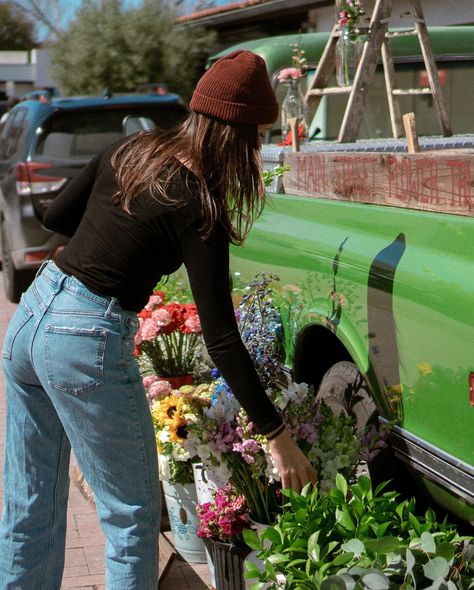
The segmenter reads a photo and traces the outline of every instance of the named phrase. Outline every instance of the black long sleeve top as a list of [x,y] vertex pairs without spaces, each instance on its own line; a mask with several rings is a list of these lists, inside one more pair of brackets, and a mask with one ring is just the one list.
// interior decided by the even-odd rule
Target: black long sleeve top
[[175,271],[184,263],[200,318],[205,342],[211,358],[229,385],[244,409],[262,434],[269,433],[281,425],[281,419],[264,391],[249,355],[240,337],[235,318],[229,284],[229,238],[223,227],[218,224],[208,238],[203,240],[201,234],[202,218],[196,192],[197,188],[184,167],[167,188],[169,195],[180,200],[180,206],[165,205],[146,192],[140,193],[134,201],[130,214],[112,197],[118,188],[115,173],[111,163],[113,148],[108,148],[92,160],[69,184],[58,196],[46,211],[43,222],[48,229],[71,237],[67,246],[59,253],[56,262],[63,271],[76,277],[92,291],[100,295],[116,297],[125,310],[141,311],[160,278]]

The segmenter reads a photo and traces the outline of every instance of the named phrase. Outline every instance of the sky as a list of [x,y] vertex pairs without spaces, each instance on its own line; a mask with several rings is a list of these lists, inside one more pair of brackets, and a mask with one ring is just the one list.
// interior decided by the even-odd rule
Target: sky
[[[61,4],[63,18],[66,23],[69,19],[73,18],[76,11],[82,4],[84,0],[59,0]],[[182,5],[184,14],[193,12],[197,4],[198,0],[184,0]],[[44,25],[38,24],[38,40],[43,42],[46,35],[46,29]],[[230,3],[233,0],[213,0],[213,5],[218,6]],[[140,5],[141,0],[125,0],[125,5],[132,6]],[[18,0],[18,3],[28,6],[28,0]],[[210,4],[212,0],[207,0]]]

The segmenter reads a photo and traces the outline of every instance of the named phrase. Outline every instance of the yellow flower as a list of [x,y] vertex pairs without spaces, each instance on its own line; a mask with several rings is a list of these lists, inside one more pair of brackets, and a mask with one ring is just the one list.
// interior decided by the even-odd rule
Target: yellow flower
[[176,395],[170,395],[156,402],[153,406],[151,411],[154,423],[157,428],[163,428],[168,425],[173,423],[176,418],[184,416],[184,400],[180,397]]
[[419,363],[418,368],[423,376],[424,375],[425,375],[433,372],[432,367],[428,362]]

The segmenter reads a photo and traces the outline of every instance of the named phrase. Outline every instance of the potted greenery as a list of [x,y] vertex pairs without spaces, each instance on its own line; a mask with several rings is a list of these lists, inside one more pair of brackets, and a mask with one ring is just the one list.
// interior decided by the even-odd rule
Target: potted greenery
[[318,489],[307,486],[301,494],[284,491],[288,501],[273,527],[269,527],[259,535],[254,531],[244,531],[244,541],[257,552],[264,563],[263,569],[248,563],[246,577],[257,581],[250,588],[256,590],[267,587],[289,590],[360,590],[364,589],[395,590],[435,589],[450,590],[474,588],[474,537],[460,537],[455,527],[444,521],[438,523],[435,513],[430,508],[424,516],[415,516],[415,500],[401,500],[396,492],[384,491],[384,484],[373,490],[369,479],[362,475],[354,485],[348,485],[343,476],[337,475],[335,489],[321,495]]

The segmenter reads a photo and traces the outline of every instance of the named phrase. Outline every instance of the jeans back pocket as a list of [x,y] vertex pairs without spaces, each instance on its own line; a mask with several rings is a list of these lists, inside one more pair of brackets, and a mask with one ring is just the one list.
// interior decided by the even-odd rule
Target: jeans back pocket
[[48,382],[55,389],[77,396],[97,388],[104,384],[104,362],[107,337],[107,330],[102,328],[63,327],[59,326],[47,325],[45,329],[45,364]]
[[10,360],[12,359],[13,348],[16,340],[22,330],[33,316],[33,312],[24,301],[23,296],[14,314],[11,319],[6,332],[2,348],[2,354],[3,358]]

